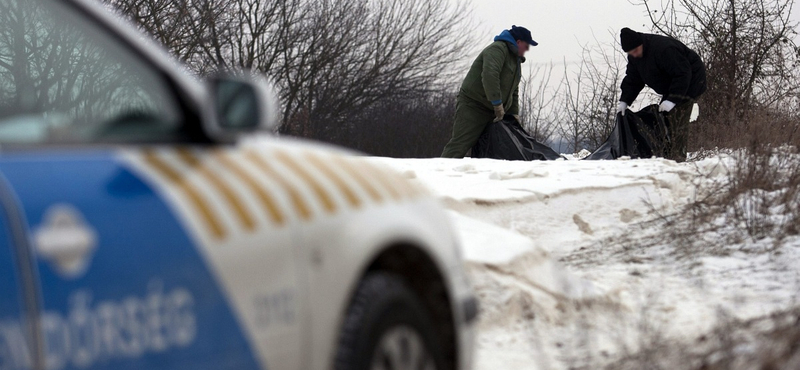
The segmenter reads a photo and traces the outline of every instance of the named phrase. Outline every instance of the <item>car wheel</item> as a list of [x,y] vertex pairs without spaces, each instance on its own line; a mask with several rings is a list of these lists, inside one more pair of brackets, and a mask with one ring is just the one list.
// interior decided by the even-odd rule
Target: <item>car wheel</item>
[[430,313],[425,308],[420,299],[398,275],[379,272],[368,274],[360,283],[349,306],[342,328],[335,364],[335,370],[443,370],[443,353],[437,342]]

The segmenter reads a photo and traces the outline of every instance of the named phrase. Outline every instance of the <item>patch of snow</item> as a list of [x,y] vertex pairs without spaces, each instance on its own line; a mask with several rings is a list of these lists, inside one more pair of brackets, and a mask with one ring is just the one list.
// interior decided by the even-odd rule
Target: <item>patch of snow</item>
[[454,227],[460,235],[465,260],[476,263],[482,263],[494,265],[510,264],[516,259],[528,254],[537,252],[541,253],[543,250],[535,246],[532,240],[522,235],[497,226],[480,221],[476,219],[464,216],[454,211],[450,211]]
[[[652,243],[653,239],[664,234],[650,220],[677,211],[697,197],[697,185],[722,179],[734,162],[731,154],[720,151],[699,161],[679,164],[665,159],[643,159],[615,161],[575,161],[523,162],[482,159],[404,159],[370,158],[377,163],[397,170],[437,195],[449,211],[464,248],[465,261],[482,306],[475,369],[543,369],[600,368],[636,351],[645,342],[657,340],[691,343],[709,332],[721,319],[720,313],[740,319],[754,318],[795,305],[800,287],[800,237],[788,243],[779,256],[733,248],[722,254],[699,252],[699,258],[678,258],[674,247]],[[773,241],[766,237],[753,250],[767,250]],[[712,242],[721,236],[710,233],[700,236]]]

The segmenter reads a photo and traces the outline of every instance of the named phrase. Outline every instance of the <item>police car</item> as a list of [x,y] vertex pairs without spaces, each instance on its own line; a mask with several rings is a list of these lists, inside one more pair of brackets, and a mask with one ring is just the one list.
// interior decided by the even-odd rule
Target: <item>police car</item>
[[0,341],[0,369],[462,369],[470,366],[471,331],[477,311],[446,216],[423,189],[370,161],[333,148],[267,136],[277,110],[266,84],[253,77],[222,76],[200,83],[187,74],[159,48],[95,4],[80,0],[0,0]]

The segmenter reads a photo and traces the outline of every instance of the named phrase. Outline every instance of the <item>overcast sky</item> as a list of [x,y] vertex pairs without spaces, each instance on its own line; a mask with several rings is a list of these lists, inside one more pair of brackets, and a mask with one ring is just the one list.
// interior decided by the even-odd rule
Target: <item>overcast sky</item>
[[[514,25],[523,26],[531,30],[533,39],[540,44],[527,54],[529,62],[540,63],[553,61],[559,63],[565,59],[571,61],[580,60],[581,44],[594,43],[595,36],[603,42],[609,41],[617,37],[619,30],[626,26],[638,31],[649,31],[649,21],[643,7],[631,4],[629,0],[472,0],[474,7],[474,18],[479,24],[476,31],[484,44],[488,44],[497,33]],[[795,21],[800,21],[800,9],[795,9],[793,16]],[[614,36],[609,35],[610,30],[614,32]]]
[[569,61],[578,60],[581,49],[581,44],[594,43],[594,36],[604,42],[612,39],[608,32],[613,29],[616,34],[620,28],[627,26],[636,30],[645,30],[646,15],[641,8],[630,4],[627,0],[569,0],[551,1],[489,0],[472,0],[474,7],[474,18],[479,24],[478,30],[480,39],[487,43],[499,32],[514,25],[527,27],[531,32],[534,39],[540,44],[528,53],[528,60],[535,63],[548,62],[562,62],[565,58]]

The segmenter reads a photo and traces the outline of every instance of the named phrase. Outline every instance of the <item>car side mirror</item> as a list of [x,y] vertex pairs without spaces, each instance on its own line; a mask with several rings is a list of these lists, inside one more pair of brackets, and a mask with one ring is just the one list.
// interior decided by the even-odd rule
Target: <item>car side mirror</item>
[[273,132],[277,126],[279,119],[277,99],[273,87],[262,78],[252,75],[221,75],[210,79],[213,110],[215,114],[216,124],[214,128],[214,136],[219,136],[223,138],[234,139],[243,134],[258,132]]

